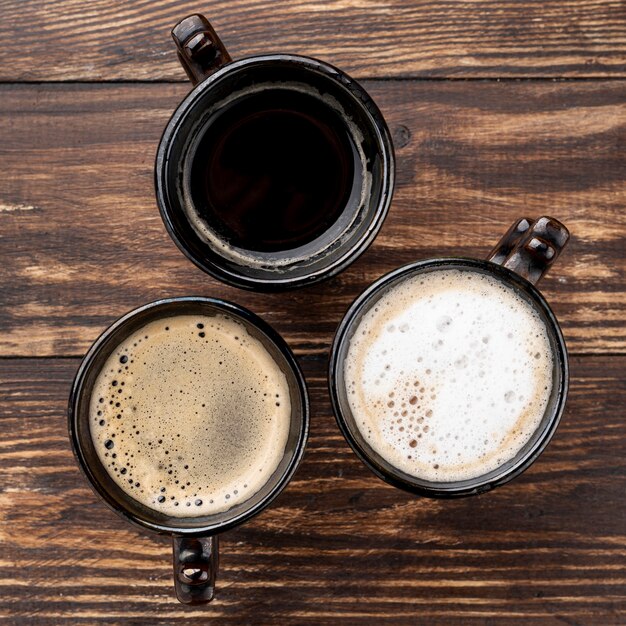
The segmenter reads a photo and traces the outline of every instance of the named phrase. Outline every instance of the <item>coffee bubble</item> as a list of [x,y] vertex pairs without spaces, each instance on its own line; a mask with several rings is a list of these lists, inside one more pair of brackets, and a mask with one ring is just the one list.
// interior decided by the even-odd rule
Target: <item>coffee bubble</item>
[[105,363],[94,385],[90,403],[90,431],[98,457],[112,479],[129,496],[152,509],[176,517],[202,516],[221,512],[248,499],[265,485],[283,457],[290,425],[291,401],[286,377],[262,343],[250,335],[240,322],[225,316],[184,315],[154,321],[135,332],[116,348]]
[[[403,281],[386,292],[362,318],[351,339],[344,365],[344,376],[348,401],[357,426],[371,447],[391,464],[410,475],[436,482],[447,482],[474,478],[495,469],[516,455],[538,428],[551,396],[553,360],[547,328],[532,305],[512,288],[492,276],[471,270],[440,269]],[[393,331],[404,328],[402,335]]]

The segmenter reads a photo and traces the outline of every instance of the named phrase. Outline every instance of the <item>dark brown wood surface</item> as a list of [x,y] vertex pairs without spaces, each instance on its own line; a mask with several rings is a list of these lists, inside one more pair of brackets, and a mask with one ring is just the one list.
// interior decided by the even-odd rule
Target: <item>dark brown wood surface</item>
[[423,76],[460,77],[545,76],[593,77],[626,75],[626,8],[622,0],[313,0],[217,0],[207,3],[142,0],[112,2],[108,0],[65,0],[45,3],[37,0],[6,0],[1,3],[0,47],[7,62],[0,64],[0,80],[182,80],[184,75],[171,51],[169,32],[175,22],[191,12],[204,11],[213,23],[233,57],[266,52],[295,52],[323,58],[360,77],[410,77]]
[[[168,624],[176,621],[218,624],[365,624],[626,625],[626,282],[626,6],[614,0],[427,2],[415,0],[219,1],[206,6],[183,2],[28,1],[0,3],[0,504],[0,620],[10,624]],[[571,397],[559,431],[541,459],[518,480],[492,493],[456,502],[413,498],[376,480],[351,452],[334,423],[326,389],[326,357],[334,329],[354,297],[379,275],[412,260],[445,255],[483,256],[516,217],[552,214],[570,227],[573,240],[541,287],[561,322],[572,357]],[[79,359],[100,332],[127,310],[158,297],[189,294],[220,296],[246,305],[279,329],[298,355],[311,390],[312,428],[307,454],[292,483],[271,508],[223,538],[217,600],[207,608],[187,609],[174,601],[169,540],[127,526],[91,493],[73,461],[66,432],[66,400]],[[361,259],[333,280],[286,296],[248,293],[221,285],[190,264],[167,237],[155,206],[152,167],[159,136],[171,112],[188,91],[168,33],[175,20],[198,8],[208,13],[234,58],[267,50],[297,52],[321,57],[362,78],[386,116],[396,144],[398,180],[392,210],[377,240]]]
[[626,312],[624,235],[626,231],[624,150],[626,145],[626,82],[520,83],[378,81],[364,83],[382,107],[395,138],[398,173],[394,205],[379,237],[364,257],[333,281],[282,297],[244,292],[215,282],[186,260],[165,232],[156,207],[153,186],[153,160],[160,134],[173,108],[188,90],[187,85],[21,85],[0,87],[0,130],[5,148],[0,186],[0,258],[0,286],[7,306],[0,308],[0,352],[7,355],[82,355],[97,333],[125,310],[165,295],[210,294],[236,300],[260,313],[278,329],[299,353],[325,352],[338,321],[357,294],[381,274],[416,259],[447,255],[484,256],[517,216],[549,214],[562,219],[572,231],[573,241],[542,286],[563,325],[569,347],[576,353],[626,352]]
[[4,412],[0,452],[2,536],[5,548],[0,556],[0,615],[10,616],[15,623],[46,624],[57,621],[156,624],[187,616],[218,624],[484,624],[623,624],[626,616],[626,563],[624,477],[626,470],[626,424],[621,408],[626,404],[625,357],[573,357],[571,398],[558,434],[539,462],[513,483],[484,496],[453,501],[437,501],[412,497],[373,478],[345,444],[332,418],[326,390],[325,358],[302,358],[313,406],[310,442],[302,465],[289,487],[270,508],[249,523],[223,536],[218,598],[211,606],[194,609],[183,607],[173,600],[169,540],[132,528],[103,506],[78,474],[66,437],[65,395],[79,359],[24,359],[0,362],[0,390]]

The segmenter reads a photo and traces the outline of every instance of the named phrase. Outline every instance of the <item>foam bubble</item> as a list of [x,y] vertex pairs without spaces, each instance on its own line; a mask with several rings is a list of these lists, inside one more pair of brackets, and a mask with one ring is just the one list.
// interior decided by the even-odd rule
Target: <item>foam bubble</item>
[[[362,319],[351,340],[344,367],[348,401],[357,426],[372,448],[397,468],[411,475],[436,482],[454,481],[474,478],[495,469],[516,455],[536,430],[544,414],[552,389],[553,359],[546,327],[533,307],[510,287],[493,277],[475,271],[440,269],[402,282],[386,293]],[[400,416],[403,420],[399,428],[397,407],[402,407]],[[392,332],[397,328],[405,329],[402,334]]]
[[254,495],[268,480],[283,457],[290,424],[291,402],[286,377],[261,342],[251,336],[243,325],[229,317],[179,316],[151,322],[127,338],[107,359],[94,385],[90,405],[90,430],[96,451],[107,472],[123,491],[150,508],[177,517],[200,516],[224,511]]

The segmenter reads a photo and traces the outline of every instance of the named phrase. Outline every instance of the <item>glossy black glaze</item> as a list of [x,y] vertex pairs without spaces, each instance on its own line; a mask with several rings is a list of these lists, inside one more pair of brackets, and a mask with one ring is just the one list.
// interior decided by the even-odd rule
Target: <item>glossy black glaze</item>
[[[382,277],[365,290],[349,308],[337,330],[331,350],[329,366],[329,387],[332,405],[338,425],[347,441],[358,456],[378,477],[395,486],[421,496],[448,498],[474,495],[486,492],[511,480],[523,472],[536,460],[552,438],[563,412],[567,395],[569,374],[567,351],[562,332],[554,315],[547,302],[533,284],[518,274],[498,264],[488,261],[460,258],[440,258],[413,263],[395,270]],[[495,470],[475,479],[445,483],[421,480],[395,468],[371,448],[360,434],[348,405],[343,380],[343,364],[351,336],[358,325],[362,317],[386,291],[408,277],[442,268],[449,269],[468,269],[488,274],[502,281],[517,291],[537,310],[546,325],[554,357],[554,386],[545,415],[537,431],[515,457]]]
[[210,602],[214,597],[216,577],[219,565],[219,538],[216,534],[208,537],[173,537],[173,559],[174,579],[177,597],[183,604],[199,604]]
[[[267,507],[286,487],[302,459],[308,435],[309,419],[309,405],[305,380],[291,351],[282,338],[266,323],[247,309],[219,299],[199,297],[182,297],[161,300],[144,305],[130,312],[111,325],[94,343],[79,366],[70,394],[68,410],[68,428],[73,451],[80,468],[94,491],[115,512],[129,522],[174,538],[174,566],[178,599],[186,603],[206,602],[211,599],[217,565],[217,542],[207,542],[210,537],[241,524]],[[89,403],[94,383],[106,359],[126,337],[149,322],[168,316],[194,313],[206,315],[225,314],[241,322],[251,335],[263,343],[287,378],[292,406],[291,424],[284,457],[266,485],[248,500],[217,514],[197,517],[177,518],[150,509],[123,492],[111,478],[97,456],[89,428]],[[198,560],[189,560],[191,568],[203,571],[206,575],[201,581],[186,579],[181,571],[185,564],[178,560],[181,546],[180,538],[201,538]]]
[[[208,76],[194,88],[177,109],[164,130],[156,156],[155,175],[156,199],[166,229],[181,251],[201,269],[225,283],[242,288],[267,291],[285,290],[315,283],[337,274],[360,256],[372,242],[380,229],[388,211],[394,187],[394,155],[391,137],[381,112],[365,90],[349,76],[331,65],[308,57],[284,54],[268,54],[250,57],[224,64],[216,70],[211,66]],[[180,189],[184,156],[207,109],[234,89],[267,81],[300,81],[336,98],[364,137],[363,145],[372,182],[371,193],[359,210],[360,217],[340,244],[331,247],[322,254],[284,270],[256,268],[225,258],[199,237],[185,216]]]
[[[70,438],[77,461],[97,494],[116,512],[129,521],[158,532],[197,536],[221,532],[243,522],[262,510],[284,489],[302,457],[308,431],[309,411],[305,380],[292,353],[282,338],[267,324],[251,312],[233,303],[211,298],[195,297],[181,297],[161,300],[144,305],[130,312],[111,325],[94,343],[80,365],[72,387],[68,408]],[[164,515],[141,505],[118,488],[99,461],[92,444],[88,422],[91,390],[98,373],[111,352],[130,334],[150,321],[166,316],[199,313],[210,315],[221,312],[242,322],[251,334],[261,341],[276,359],[287,378],[292,399],[292,429],[289,435],[288,446],[291,451],[291,458],[277,469],[273,487],[267,490],[257,502],[240,504],[225,512],[213,516],[193,518],[177,518]]]

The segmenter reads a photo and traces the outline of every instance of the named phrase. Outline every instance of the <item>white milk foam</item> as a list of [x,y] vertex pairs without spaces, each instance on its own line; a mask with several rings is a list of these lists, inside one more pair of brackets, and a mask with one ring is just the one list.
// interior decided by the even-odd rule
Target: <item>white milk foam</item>
[[191,517],[218,513],[248,499],[265,485],[283,457],[290,425],[291,405],[288,385],[285,375],[261,342],[250,335],[241,323],[226,316],[181,315],[150,322],[118,346],[106,362],[96,381],[90,402],[90,427],[92,439],[100,460],[111,477],[126,494],[154,510],[176,517]]
[[370,446],[392,465],[410,475],[433,482],[449,482],[475,478],[497,468],[516,455],[537,429],[545,412],[552,388],[553,359],[546,327],[533,307],[510,287],[490,276],[471,270],[441,269],[408,278],[391,289],[363,317],[350,342],[344,369],[347,396],[356,424]]

